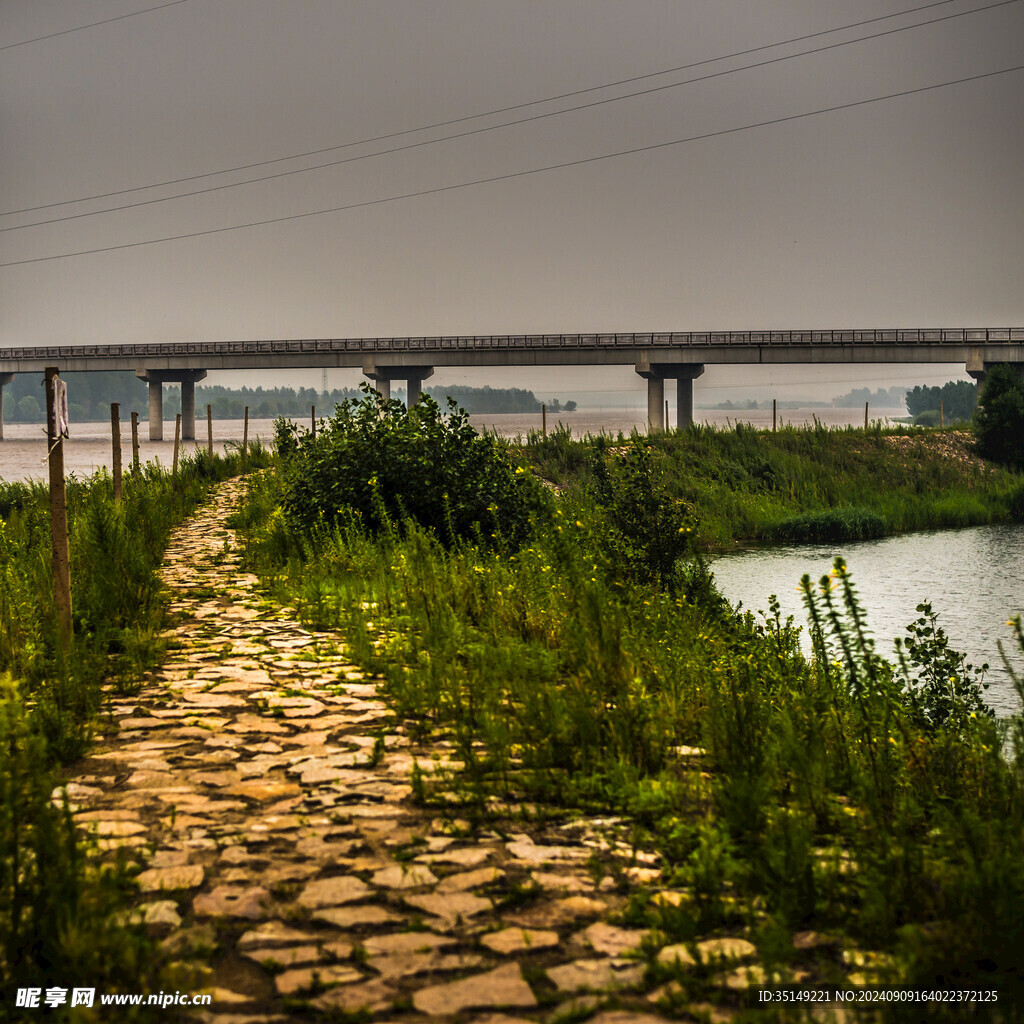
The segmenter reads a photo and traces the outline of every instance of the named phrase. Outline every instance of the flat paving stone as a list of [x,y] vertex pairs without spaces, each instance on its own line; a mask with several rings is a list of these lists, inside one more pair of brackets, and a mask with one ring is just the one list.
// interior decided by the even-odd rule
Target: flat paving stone
[[151,868],[139,874],[135,880],[141,891],[180,890],[196,888],[202,884],[205,876],[205,871],[202,865],[197,864]]
[[518,964],[508,964],[490,971],[446,984],[432,986],[418,990],[413,997],[414,1007],[421,1012],[433,1016],[455,1013],[471,1008],[531,1008],[537,1005],[536,997],[524,978]]
[[532,952],[557,947],[561,941],[557,932],[519,928],[508,928],[481,936],[480,942],[493,952],[502,955]]
[[364,899],[372,895],[374,891],[359,878],[345,875],[318,879],[307,884],[296,900],[298,905],[314,909],[338,906]]

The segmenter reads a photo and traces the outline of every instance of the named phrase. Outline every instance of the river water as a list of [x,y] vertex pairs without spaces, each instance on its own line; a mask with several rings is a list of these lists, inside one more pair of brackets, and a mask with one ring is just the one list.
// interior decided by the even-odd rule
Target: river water
[[[0,480],[47,479],[45,434],[42,424],[8,424],[4,426],[5,441],[0,442]],[[71,425],[71,437],[64,443],[66,473],[88,476],[100,468],[111,466],[112,442],[109,423],[86,423]],[[547,415],[547,425],[550,432],[561,422],[570,428],[575,437],[604,432],[614,434],[646,429],[646,414],[640,410],[611,408]],[[479,429],[493,429],[504,437],[514,438],[542,428],[541,414],[484,414],[470,416],[471,423]],[[863,425],[863,407],[856,409],[797,409],[779,411],[780,422],[798,425],[818,420],[828,426]],[[172,464],[174,421],[164,422],[164,442],[148,442],[148,420],[140,412],[140,457],[143,462],[157,460],[167,468]],[[736,411],[696,410],[697,421],[723,426],[742,421],[763,427],[771,425],[771,410]],[[243,420],[214,420],[214,448],[222,452],[226,445],[239,445],[243,434]],[[250,419],[249,438],[259,438],[269,444],[273,437],[273,419]],[[122,410],[122,460],[126,466],[131,456],[130,417]],[[207,444],[207,425],[204,417],[197,416],[196,429],[199,440],[183,444],[182,453],[192,452],[197,443],[203,446]],[[901,416],[900,409],[878,410],[879,418]],[[308,419],[298,421],[307,426]]]
[[805,572],[815,581],[830,571],[835,555],[843,555],[864,608],[880,655],[893,656],[892,638],[905,635],[905,626],[920,617],[915,606],[929,600],[954,649],[966,653],[974,666],[989,663],[987,703],[1003,716],[1020,710],[1020,704],[998,650],[1000,640],[1019,675],[1024,671],[1024,657],[1014,648],[1012,631],[1006,624],[1010,617],[1024,612],[1024,524],[1000,524],[958,530],[923,532],[878,540],[834,545],[806,545],[753,549],[719,557],[711,564],[717,585],[729,600],[755,612],[768,609],[769,595],[776,594],[784,616],[793,614],[796,625],[807,623],[798,583]]

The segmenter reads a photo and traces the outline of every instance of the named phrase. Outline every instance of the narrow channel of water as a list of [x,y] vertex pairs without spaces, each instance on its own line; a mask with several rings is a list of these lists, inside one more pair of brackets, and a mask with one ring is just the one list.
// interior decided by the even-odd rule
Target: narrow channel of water
[[834,558],[843,555],[865,609],[879,654],[893,655],[892,638],[905,635],[905,626],[918,618],[917,604],[929,600],[954,648],[967,654],[969,663],[989,663],[987,702],[1000,716],[1020,711],[1020,703],[997,647],[1000,640],[1018,673],[1024,672],[1024,658],[1013,645],[1013,633],[1006,623],[1011,616],[1024,612],[1024,524],[1000,524],[957,530],[918,533],[872,541],[831,545],[803,545],[750,550],[718,557],[711,566],[718,586],[727,599],[755,612],[768,609],[769,595],[777,594],[784,616],[793,614],[796,625],[807,623],[798,584],[805,572],[815,581],[830,571]]

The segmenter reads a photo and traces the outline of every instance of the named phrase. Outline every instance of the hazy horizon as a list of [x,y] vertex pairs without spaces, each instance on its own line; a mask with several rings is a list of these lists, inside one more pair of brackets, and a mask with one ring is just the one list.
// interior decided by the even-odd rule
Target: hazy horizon
[[[366,5],[325,0],[188,0],[147,10],[141,0],[83,0],[45,4],[9,0],[0,7],[0,101],[5,143],[0,150],[0,346],[464,333],[1020,325],[1024,320],[1018,270],[1024,261],[1024,204],[1019,203],[1024,77],[1017,69],[1024,14],[1020,3],[767,2],[562,0],[440,0]],[[909,381],[890,368],[710,368],[695,388],[727,397],[730,391],[944,382],[964,369],[927,367]],[[495,384],[547,390],[553,381],[592,391],[643,388],[636,378],[560,369],[503,371]],[[475,371],[437,370],[454,383],[480,383]]]

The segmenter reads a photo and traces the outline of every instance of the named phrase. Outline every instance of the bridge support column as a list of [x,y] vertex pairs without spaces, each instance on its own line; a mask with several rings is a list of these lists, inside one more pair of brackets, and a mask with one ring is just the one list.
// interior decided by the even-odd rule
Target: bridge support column
[[3,397],[3,387],[13,382],[14,374],[5,372],[0,374],[0,440],[4,440]]
[[376,390],[386,399],[390,399],[390,386],[392,380],[406,380],[407,408],[411,408],[418,402],[422,387],[423,381],[433,375],[433,367],[421,365],[381,365],[371,358],[364,360],[363,373],[374,382]]
[[647,377],[648,411],[647,419],[649,432],[659,432],[665,430],[664,385],[664,378],[651,375]]
[[677,426],[681,428],[690,427],[693,423],[693,377],[679,377],[677,381]]
[[181,380],[181,413],[182,419],[181,440],[194,440],[196,435],[195,416],[195,382],[191,380]]
[[150,441],[163,441],[163,405],[162,382],[158,380],[148,380],[148,389],[149,437]]
[[636,362],[635,371],[648,382],[648,419],[650,432],[666,429],[664,406],[664,379],[673,379],[677,380],[677,427],[684,428],[691,426],[693,421],[693,380],[704,372],[704,365],[692,363],[671,363],[651,362],[649,353],[644,352]]
[[182,428],[182,439],[195,439],[195,397],[194,386],[196,382],[206,377],[207,370],[185,369],[144,369],[136,370],[136,376],[149,384],[149,440],[154,441],[163,440],[163,403],[162,384],[176,382],[181,384]]

